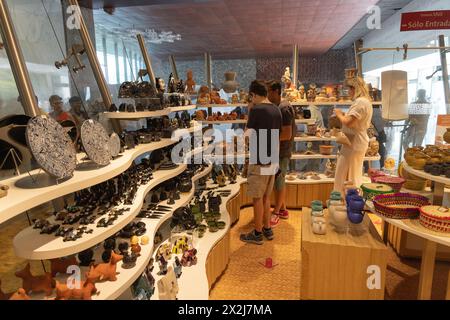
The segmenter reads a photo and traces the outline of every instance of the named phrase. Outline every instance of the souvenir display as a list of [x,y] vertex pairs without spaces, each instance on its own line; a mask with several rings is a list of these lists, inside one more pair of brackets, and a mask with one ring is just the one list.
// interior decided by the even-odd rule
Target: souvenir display
[[128,252],[123,255],[122,264],[122,268],[125,269],[131,269],[135,267],[137,261],[138,255],[133,252],[129,253]]
[[54,281],[51,273],[45,273],[45,275],[37,276],[33,276],[30,270],[30,265],[28,262],[24,269],[16,272],[15,274],[17,277],[22,279],[22,287],[25,291],[26,294],[31,292],[36,293],[44,292],[46,296],[50,296],[53,291],[53,285]]
[[325,155],[331,155],[333,153],[334,147],[333,145],[320,145],[320,154]]
[[369,145],[368,149],[366,153],[366,156],[369,157],[377,156],[379,153],[379,142],[374,138],[369,141]]
[[198,96],[197,100],[198,104],[203,105],[210,104],[211,102],[210,91],[208,87],[206,86],[201,86],[198,92]]
[[114,252],[111,253],[111,258],[109,263],[104,263],[96,265],[92,265],[90,268],[89,272],[88,277],[98,278],[101,281],[116,281],[117,279],[117,272],[116,274],[117,263],[123,259],[123,255],[119,255]]
[[375,196],[383,194],[387,194],[392,193],[394,192],[393,188],[386,184],[378,183],[369,183],[361,185],[361,189],[363,190],[363,197],[367,200],[371,201]]
[[207,121],[226,121],[243,120],[247,120],[248,118],[248,116],[244,114],[241,115],[239,119],[238,118],[238,114],[235,112],[228,113],[216,112],[218,113],[214,113],[206,118]]
[[86,280],[78,283],[73,287],[69,287],[67,284],[56,281],[56,296],[55,300],[92,300],[92,295],[97,293],[97,289],[95,284],[98,278],[89,274],[86,275]]
[[404,154],[404,158],[407,164],[413,168],[417,170],[424,170],[428,173],[432,175],[439,176],[443,176],[450,177],[450,149],[445,149],[432,145],[427,145],[426,149],[420,146],[416,147],[408,148]]
[[82,266],[87,267],[91,265],[91,263],[95,261],[96,260],[93,260],[94,255],[94,251],[92,249],[88,249],[78,254],[78,258],[80,262],[80,266]]
[[373,202],[375,209],[377,213],[388,218],[395,219],[415,219],[419,217],[420,213],[420,207],[426,206],[430,204],[428,198],[420,195],[407,193],[397,193],[393,194],[379,195],[373,198]]
[[26,140],[33,156],[42,169],[52,176],[58,179],[64,179],[72,177],[76,167],[76,152],[71,139],[62,126],[53,119],[46,116],[39,116],[31,119],[28,123],[26,131]]
[[312,227],[313,233],[319,235],[325,235],[326,233],[327,228],[326,227],[326,221],[324,217],[315,217],[314,219],[313,217]]
[[175,260],[173,266],[174,271],[177,279],[181,277],[182,273],[182,267],[183,267],[178,257],[175,257]]
[[426,228],[432,230],[436,232],[446,233],[450,233],[450,212],[448,208],[439,206],[432,206],[428,205],[420,208],[420,216],[419,220],[421,225]]
[[109,148],[109,143],[110,139],[106,131],[103,126],[99,123],[93,120],[88,120],[83,123],[81,130],[81,138],[84,150],[88,156],[90,160],[94,162],[99,165],[104,166],[109,164],[111,159],[111,152]]

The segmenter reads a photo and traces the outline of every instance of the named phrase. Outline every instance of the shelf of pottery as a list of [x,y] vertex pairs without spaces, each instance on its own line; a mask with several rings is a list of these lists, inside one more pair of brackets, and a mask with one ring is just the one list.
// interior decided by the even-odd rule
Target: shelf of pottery
[[[46,219],[36,219],[30,227],[20,232],[12,241],[17,256],[29,260],[51,260],[52,270],[66,271],[66,267],[77,263],[74,255],[78,254],[80,264],[89,266],[91,262],[108,261],[91,272],[104,280],[96,286],[99,290],[98,299],[115,299],[130,285],[144,269],[129,271],[125,267],[119,278],[115,273],[103,274],[107,271],[123,265],[114,258],[106,257],[98,249],[100,243],[130,228],[137,229],[136,234],[144,236],[140,241],[144,245],[149,242],[158,226],[148,222],[137,224],[133,222],[140,213],[150,192],[162,183],[178,177],[180,184],[184,183],[188,186],[208,173],[212,167],[194,166],[195,172],[184,163],[176,164],[171,161],[171,148],[183,138],[188,137],[197,130],[203,127],[190,119],[173,118],[168,125],[159,119],[152,119],[154,125],[151,130],[123,133],[120,137],[116,134],[109,135],[100,123],[90,119],[84,122],[79,135],[84,152],[76,152],[77,144],[60,124],[46,116],[39,116],[31,119],[25,116],[11,116],[2,120],[9,125],[0,129],[0,134],[21,127],[27,138],[14,140],[10,138],[9,142],[21,152],[25,159],[34,157],[39,167],[30,171],[1,181],[3,192],[0,201],[0,224],[5,222],[33,208],[59,198],[64,197],[64,208],[52,214]],[[55,291],[48,287],[56,274],[36,277],[29,273],[29,268],[15,274],[24,280],[23,285],[26,292],[33,292],[32,299],[42,299],[44,295],[54,297]],[[186,205],[192,196],[190,189],[180,195],[174,188],[171,194],[166,196],[171,205]],[[170,217],[171,211],[167,209],[160,217],[164,220]],[[104,281],[108,276],[119,281],[112,285]],[[126,259],[131,264],[137,259],[130,252]],[[61,285],[61,292],[78,295]],[[20,171],[22,167],[13,167],[9,169]],[[26,141],[28,145],[21,145],[18,141]],[[193,146],[194,152],[203,146]],[[59,279],[63,283],[64,276],[60,275]],[[93,279],[86,279],[88,284]],[[15,137],[7,134],[2,136]]]

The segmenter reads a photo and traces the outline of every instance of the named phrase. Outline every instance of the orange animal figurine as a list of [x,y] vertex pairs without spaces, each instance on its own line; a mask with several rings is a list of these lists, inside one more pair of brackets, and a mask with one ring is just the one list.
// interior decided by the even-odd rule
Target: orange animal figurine
[[92,295],[97,293],[97,290],[95,286],[95,283],[98,279],[97,275],[93,273],[87,273],[86,276],[86,281],[79,282],[79,287],[74,289],[69,288],[66,284],[56,282],[56,296],[55,300],[92,300]]
[[75,256],[72,256],[72,257],[56,259],[50,260],[51,266],[51,273],[52,277],[55,277],[58,273],[62,274],[66,274],[69,266],[78,266],[78,264],[77,260]]
[[28,263],[23,270],[18,271],[14,274],[18,277],[21,278],[23,282],[22,286],[26,293],[32,292],[35,293],[41,292],[45,292],[46,296],[50,296],[55,286],[55,282],[52,277],[51,273],[46,273],[45,275],[37,276],[33,276],[30,271],[30,264]]
[[111,255],[110,262],[91,266],[88,277],[96,277],[101,281],[116,281],[117,279],[117,275],[116,271],[117,263],[123,259],[123,256],[117,254],[113,251]]
[[192,70],[188,70],[187,73],[186,88],[186,92],[190,94],[194,93],[195,91],[196,82],[194,81],[193,76],[193,72]]
[[1,289],[1,279],[0,281],[0,301],[3,300],[9,300],[12,295],[14,294],[12,293],[4,293]]
[[26,293],[24,289],[20,288],[19,290],[12,295],[9,299],[10,300],[30,300],[30,298]]

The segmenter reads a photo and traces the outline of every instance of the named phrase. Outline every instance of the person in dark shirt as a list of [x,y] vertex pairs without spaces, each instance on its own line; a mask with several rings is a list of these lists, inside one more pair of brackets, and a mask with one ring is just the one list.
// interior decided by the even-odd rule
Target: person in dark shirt
[[252,97],[252,102],[249,106],[249,116],[246,134],[250,136],[250,161],[248,171],[248,196],[253,199],[255,230],[247,234],[242,234],[240,238],[243,242],[251,243],[260,245],[263,244],[263,236],[269,240],[273,240],[274,236],[270,223],[271,214],[270,209],[270,197],[272,193],[275,179],[275,174],[278,170],[279,166],[279,137],[282,126],[282,117],[279,108],[270,102],[267,97],[268,93],[265,82],[254,80],[251,85],[249,92]]
[[268,83],[268,98],[274,105],[279,106],[282,116],[282,128],[280,136],[280,171],[275,180],[275,195],[276,203],[271,220],[272,227],[275,227],[279,222],[279,218],[285,219],[289,219],[289,213],[286,208],[285,202],[286,196],[286,176],[288,169],[290,160],[292,156],[292,152],[294,145],[294,140],[296,133],[295,112],[290,103],[286,100],[282,100],[282,87],[280,82],[276,81],[272,81]]

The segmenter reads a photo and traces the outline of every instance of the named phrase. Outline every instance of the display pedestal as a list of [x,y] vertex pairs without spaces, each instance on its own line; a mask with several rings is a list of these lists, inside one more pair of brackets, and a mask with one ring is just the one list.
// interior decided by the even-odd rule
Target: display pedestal
[[[387,248],[367,215],[363,222],[364,226],[368,231],[361,235],[343,234],[337,234],[329,224],[326,235],[317,235],[312,232],[311,221],[311,210],[303,207],[302,214],[302,266],[301,281],[302,285],[301,300],[380,300],[384,299],[386,269],[387,263]],[[370,285],[377,282],[371,280],[379,277],[379,288],[369,289]],[[379,273],[375,272],[372,270],[379,270]]]

